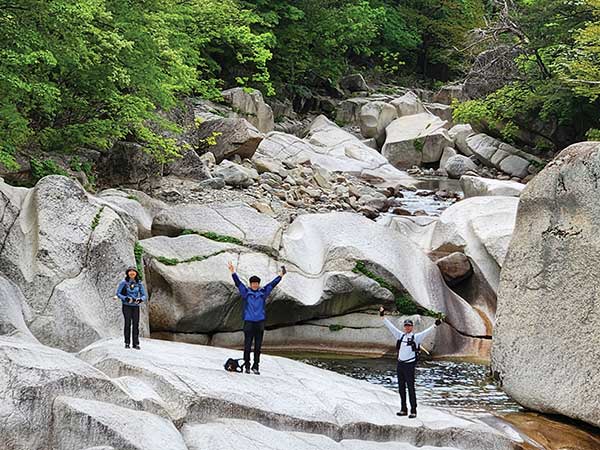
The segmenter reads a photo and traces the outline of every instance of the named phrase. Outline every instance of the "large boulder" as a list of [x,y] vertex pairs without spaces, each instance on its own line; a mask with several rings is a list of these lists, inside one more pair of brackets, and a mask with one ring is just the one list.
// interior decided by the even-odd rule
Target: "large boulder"
[[251,158],[254,154],[258,146],[264,137],[255,126],[243,118],[227,118],[216,115],[200,116],[197,120],[198,124],[197,129],[199,144],[199,151],[213,153],[217,162],[239,155],[242,158]]
[[363,97],[356,97],[341,101],[337,108],[335,119],[336,123],[354,125],[359,124],[360,117],[359,119],[361,108],[372,101],[371,99]]
[[[72,351],[77,350],[99,338],[121,334],[122,321],[120,307],[112,298],[117,284],[123,276],[124,268],[134,263],[134,234],[114,211],[86,193],[76,181],[60,176],[50,176],[43,179],[30,191],[19,207],[18,216],[14,217],[13,203],[9,209],[13,215],[12,225],[1,233],[6,237],[0,251],[0,272],[18,286],[25,298],[30,314],[27,319],[27,326],[40,342]],[[148,332],[143,324],[143,333]],[[143,317],[141,323],[148,324]]]
[[461,153],[467,156],[473,155],[472,151],[467,144],[466,139],[474,133],[473,128],[468,124],[457,124],[452,127],[449,131],[450,137],[454,140],[455,146]]
[[393,166],[400,168],[409,168],[415,165],[438,162],[442,155],[444,148],[453,146],[453,142],[444,127],[445,122],[435,116],[427,113],[400,117],[392,122],[386,129],[386,140],[381,152]]
[[213,173],[216,178],[223,178],[225,185],[236,187],[242,187],[242,188],[251,186],[254,182],[258,180],[259,175],[256,169],[232,162],[228,160],[223,160],[215,169]]
[[137,189],[146,189],[158,187],[163,171],[163,167],[142,145],[133,142],[117,141],[109,151],[103,152],[96,165],[99,184],[104,187],[109,187],[117,185]]
[[345,90],[351,93],[356,92],[366,92],[370,90],[369,87],[361,73],[359,73],[344,76],[339,82],[340,87]]
[[491,179],[465,175],[460,178],[460,184],[466,198],[478,196],[510,196],[519,197],[525,186],[524,184],[512,181],[507,181]]
[[395,168],[376,150],[366,145],[357,137],[339,127],[324,116],[319,116],[311,123],[308,136],[304,139],[278,132],[270,133],[257,149],[257,157],[267,157],[291,164],[309,163],[314,166],[326,169],[331,172],[344,172],[381,181],[391,181],[409,183],[413,181],[406,173]]
[[461,102],[469,100],[468,96],[464,93],[464,87],[461,83],[457,85],[446,85],[442,87],[439,91],[434,94],[432,101],[435,102],[447,105],[451,105],[455,99]]
[[259,90],[237,87],[222,92],[223,99],[227,104],[231,106],[236,117],[244,118],[258,129],[261,133],[267,133],[273,131],[274,127],[274,117],[273,112],[270,106],[264,102],[262,94]]
[[453,108],[447,105],[439,103],[425,103],[424,105],[426,109],[429,113],[438,117],[446,122],[446,128],[451,128],[453,119]]
[[379,144],[385,140],[385,129],[393,120],[397,118],[397,113],[395,108],[388,103],[380,101],[368,103],[361,108],[359,115],[359,122],[361,133],[365,138],[375,138]]
[[[503,434],[480,422],[457,418],[447,413],[425,406],[420,407],[418,421],[398,421],[395,413],[398,404],[397,393],[387,389],[288,359],[265,355],[261,360],[262,377],[248,376],[223,371],[223,361],[232,356],[232,351],[219,348],[151,340],[143,340],[143,352],[125,352],[118,348],[115,341],[100,342],[80,352],[79,357],[111,377],[132,378],[156,394],[167,407],[169,416],[178,419],[188,449],[229,449],[241,443],[258,442],[271,448],[308,450],[321,447],[324,442],[332,446],[343,437],[355,439],[355,448],[404,448],[411,450],[433,446],[446,449],[479,450],[483,448],[497,450],[512,450],[515,444]],[[306,437],[306,441],[293,436]],[[373,441],[386,441],[379,445]]]
[[543,166],[543,160],[496,139],[483,133],[467,135],[465,142],[470,152],[476,155],[477,159],[487,166],[494,167],[514,177],[523,178],[529,174],[535,172],[537,167]]
[[390,104],[396,108],[398,117],[408,116],[428,112],[417,95],[414,92],[410,91],[405,94],[391,101]]
[[461,155],[455,155],[451,156],[447,159],[443,168],[447,173],[450,178],[456,179],[460,178],[468,172],[477,172],[477,165],[469,158],[465,156]]
[[[129,397],[121,387],[101,372],[68,353],[32,342],[25,341],[14,337],[0,336],[0,401],[2,405],[0,412],[0,435],[3,449],[12,450],[46,450],[50,448],[86,448],[86,446],[74,445],[56,446],[52,444],[52,436],[63,433],[68,433],[67,424],[53,420],[55,400],[62,395],[108,402],[122,407],[137,408],[137,403]],[[80,438],[94,440],[80,427]],[[114,341],[115,347],[121,349],[121,342]]]
[[[468,335],[483,336],[491,331],[471,307],[447,288],[437,268],[422,251],[400,235],[357,214],[343,213],[300,215],[283,236],[281,259],[288,267],[289,273],[273,293],[267,308],[268,325],[289,325],[321,317],[337,316],[365,307],[393,301],[393,293],[356,269],[358,262],[384,277],[400,292],[406,292],[420,308],[448,313],[454,327]],[[190,235],[174,238],[158,237],[142,241],[147,277],[149,282],[152,330],[175,333],[208,333],[239,330],[241,326],[241,304],[227,268],[227,261],[234,261],[242,279],[257,273],[266,283],[273,277],[281,265],[274,252],[258,252],[241,242],[217,242],[201,236]],[[369,236],[366,241],[356,236]]]
[[[600,211],[598,200],[600,193],[600,142],[585,142],[569,146],[535,178],[529,184],[521,196],[514,235],[503,269],[500,283],[496,329],[493,347],[493,367],[507,393],[527,408],[548,413],[560,414],[600,426],[600,346],[600,304],[597,298],[600,282],[596,269],[600,263]],[[540,373],[545,375],[540,383]]]
[[114,210],[122,219],[128,222],[135,222],[137,230],[137,238],[142,239],[147,238],[151,236],[151,227],[155,216],[163,210],[167,208],[166,204],[149,196],[143,192],[134,190],[107,189],[98,194],[97,200]]
[[428,247],[435,251],[463,251],[481,271],[485,279],[496,292],[498,287],[500,274],[512,235],[519,199],[515,197],[495,197],[474,197],[466,199],[454,204],[443,212],[435,226],[435,230],[431,235],[432,239]]
[[172,237],[179,236],[185,232],[189,232],[207,235],[215,241],[232,242],[263,251],[276,253],[280,248],[282,230],[281,225],[275,220],[264,214],[259,213],[255,209],[240,203],[231,203],[212,206],[188,205],[179,205],[166,209],[156,216],[152,228],[153,234]]

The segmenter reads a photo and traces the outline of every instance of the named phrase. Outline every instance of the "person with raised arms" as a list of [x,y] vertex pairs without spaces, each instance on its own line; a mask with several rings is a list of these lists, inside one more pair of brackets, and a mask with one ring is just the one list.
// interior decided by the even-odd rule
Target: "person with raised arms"
[[[396,349],[398,350],[397,361],[397,374],[399,391],[401,403],[401,410],[396,414],[399,416],[407,416],[411,419],[417,417],[417,404],[415,386],[415,374],[417,361],[420,351],[420,347],[425,337],[441,323],[440,318],[436,319],[435,324],[419,333],[413,333],[414,324],[412,320],[408,319],[403,321],[403,331],[396,328],[390,320],[385,317],[385,308],[379,307],[380,316],[384,324],[396,339]],[[410,404],[410,415],[408,412],[406,394],[407,388]]]
[[[280,274],[269,283],[263,287],[260,286],[261,280],[258,276],[254,275],[249,278],[249,287],[242,282],[236,272],[232,262],[228,262],[228,267],[232,275],[235,284],[239,291],[243,301],[244,339],[244,363],[245,373],[250,373],[250,369],[256,375],[260,374],[259,368],[261,351],[264,334],[266,316],[265,307],[268,296],[281,280],[286,273],[286,269],[282,265]],[[251,368],[250,366],[250,357],[253,341],[254,343],[254,360]]]

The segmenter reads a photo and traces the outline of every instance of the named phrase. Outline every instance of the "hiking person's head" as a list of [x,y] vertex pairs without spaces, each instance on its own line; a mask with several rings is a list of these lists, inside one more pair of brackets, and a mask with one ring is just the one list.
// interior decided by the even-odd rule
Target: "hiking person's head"
[[131,266],[126,269],[126,278],[128,278],[130,280],[135,280],[137,281],[139,277],[138,275],[137,268],[133,266]]
[[406,319],[403,324],[404,330],[407,334],[408,333],[412,332],[413,328],[413,321],[409,319]]
[[261,280],[258,276],[254,275],[249,278],[250,288],[253,290],[258,290],[260,287]]

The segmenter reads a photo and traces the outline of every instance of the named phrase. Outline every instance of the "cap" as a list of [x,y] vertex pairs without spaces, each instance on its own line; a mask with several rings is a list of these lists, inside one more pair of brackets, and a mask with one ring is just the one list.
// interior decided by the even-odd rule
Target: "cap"
[[408,325],[413,326],[414,324],[412,320],[408,319],[406,320],[404,320],[403,324],[406,325]]

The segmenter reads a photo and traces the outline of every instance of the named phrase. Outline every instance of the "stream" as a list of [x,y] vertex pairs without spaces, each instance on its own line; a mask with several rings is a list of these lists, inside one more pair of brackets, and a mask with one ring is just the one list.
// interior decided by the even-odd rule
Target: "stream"
[[[548,416],[527,411],[509,398],[491,379],[488,366],[480,363],[456,360],[428,360],[417,363],[416,386],[418,403],[447,411],[457,416],[481,420],[496,428],[518,433],[525,441],[524,450],[600,450],[600,431],[585,424],[573,422],[566,419]],[[397,392],[398,387],[395,369],[395,361],[387,358],[348,358],[331,355],[307,356],[296,358],[311,365],[379,385]]]

